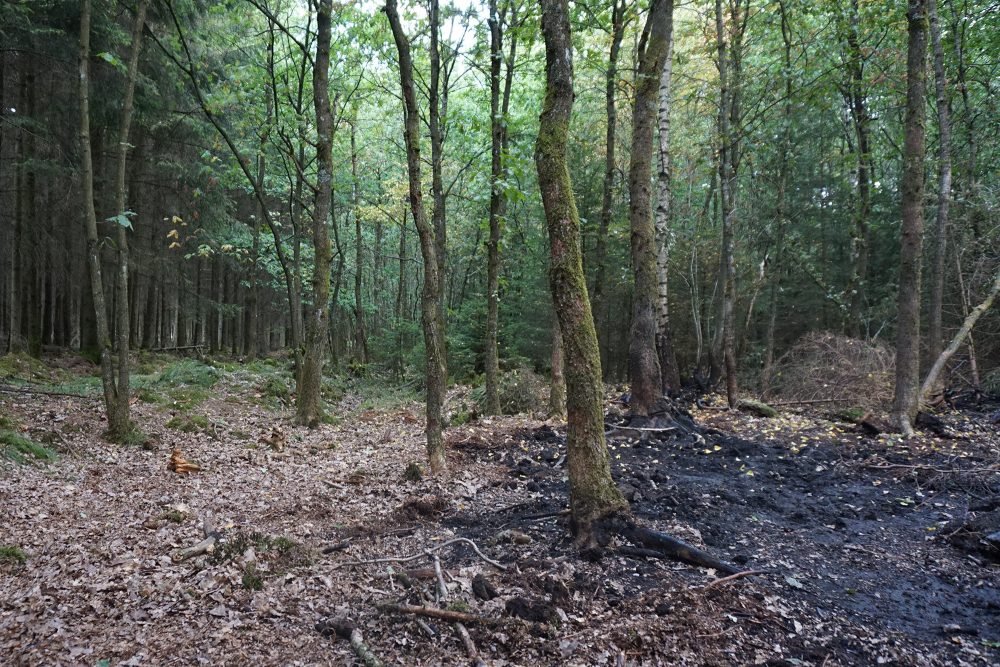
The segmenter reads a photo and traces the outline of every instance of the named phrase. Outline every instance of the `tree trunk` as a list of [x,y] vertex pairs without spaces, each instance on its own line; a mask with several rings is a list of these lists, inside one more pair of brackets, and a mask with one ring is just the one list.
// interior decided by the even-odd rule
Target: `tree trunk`
[[490,234],[488,244],[487,271],[487,307],[485,357],[485,389],[486,397],[484,409],[485,414],[499,414],[500,406],[498,390],[499,366],[498,334],[499,330],[499,290],[501,225],[506,212],[506,170],[502,161],[508,146],[506,126],[512,85],[516,47],[516,35],[512,38],[501,102],[501,78],[503,26],[503,16],[497,14],[497,0],[490,0],[490,15],[489,24],[491,37],[490,48],[491,65],[490,72],[491,98],[491,187],[489,219]]
[[722,223],[722,243],[718,286],[721,292],[719,315],[713,348],[713,383],[718,377],[720,361],[724,362],[726,381],[727,399],[730,407],[735,408],[737,400],[737,385],[734,347],[735,329],[734,314],[735,290],[734,239],[735,211],[733,188],[735,184],[735,147],[731,133],[730,122],[735,106],[729,86],[726,37],[722,1],[716,0],[716,25],[720,90],[719,126],[720,144],[719,152],[720,172],[719,188]]
[[933,67],[935,78],[936,106],[939,134],[939,171],[937,209],[931,278],[927,352],[929,360],[933,362],[941,356],[943,349],[942,314],[948,229],[948,221],[952,179],[950,105],[947,97],[944,58],[936,0],[927,0],[931,37],[933,49]]
[[[129,247],[126,224],[127,218],[120,218],[117,227],[118,262],[117,268],[115,345],[117,349],[118,372],[116,393],[115,424],[109,419],[111,435],[121,437],[131,428],[129,404],[130,394],[129,360],[130,324],[129,297]],[[131,49],[126,76],[117,149],[117,166],[115,215],[125,217],[128,210],[126,184],[128,147],[134,103],[134,95],[143,36],[143,28],[149,0],[139,0],[132,35]]]
[[770,392],[774,358],[775,336],[783,266],[785,238],[788,221],[787,191],[790,172],[790,154],[792,146],[792,122],[793,102],[792,98],[793,86],[792,82],[791,33],[787,12],[786,0],[779,0],[783,46],[783,63],[784,95],[782,137],[776,210],[777,226],[773,266],[769,294],[770,308],[765,343],[765,353],[762,374],[762,396],[766,398]]
[[566,415],[566,389],[564,353],[563,343],[558,320],[553,323],[551,358],[551,376],[549,404],[549,418],[564,419]]
[[634,289],[629,351],[629,371],[631,390],[631,409],[634,414],[644,417],[655,411],[662,402],[662,375],[656,346],[658,302],[656,233],[652,209],[651,158],[659,88],[665,61],[670,48],[673,0],[653,0],[639,46],[639,57],[633,117],[633,147],[629,170],[631,253],[634,276]]
[[608,236],[613,214],[613,202],[615,171],[617,110],[616,103],[617,71],[619,56],[624,35],[626,0],[613,0],[611,41],[605,85],[605,99],[607,126],[606,131],[604,171],[602,186],[602,202],[594,258],[595,271],[592,291],[594,306],[598,316],[598,334],[604,327],[603,319],[606,310],[603,303],[606,278],[606,261]]
[[332,0],[318,0],[316,55],[313,73],[313,90],[317,135],[316,149],[317,185],[312,222],[314,261],[312,287],[312,305],[306,325],[305,342],[302,359],[301,379],[296,398],[296,419],[299,424],[317,428],[323,416],[321,389],[325,344],[329,321],[330,274],[332,255],[328,226],[332,203],[332,187],[333,167],[331,142],[333,129],[329,88],[329,77]]
[[363,277],[363,241],[360,215],[360,184],[357,172],[356,123],[352,121],[351,128],[352,203],[355,226],[355,279],[354,284],[355,314],[355,359],[363,364],[368,362],[368,350],[362,297]]
[[96,321],[98,349],[100,353],[103,396],[108,420],[108,437],[115,440],[129,430],[128,414],[120,411],[117,390],[113,353],[104,292],[99,240],[94,202],[94,178],[90,131],[89,104],[89,77],[91,0],[82,0],[81,5],[79,59],[79,101],[80,123],[81,165],[80,171],[84,210],[87,253],[92,298]]
[[927,51],[927,0],[908,0],[907,100],[906,105],[903,169],[901,180],[901,213],[902,217],[896,351],[896,362],[893,416],[904,435],[912,435],[912,422],[919,408],[920,293],[923,227],[923,215],[925,120],[925,71]]
[[424,277],[421,295],[421,317],[425,344],[427,385],[426,423],[427,453],[431,470],[435,473],[444,473],[447,467],[442,434],[442,410],[447,380],[443,323],[440,304],[442,283],[440,275],[434,227],[427,220],[422,199],[419,122],[409,40],[403,31],[395,0],[387,0],[385,7],[399,55],[399,67],[402,95],[404,103],[404,141],[406,146],[410,205],[419,238],[424,267]]
[[598,345],[583,272],[580,239],[580,224],[568,168],[566,152],[573,97],[571,40],[567,0],[542,0],[542,26],[546,56],[546,92],[535,151],[535,159],[550,241],[550,280],[554,305],[563,339],[567,390],[567,456],[572,517],[579,544],[590,546],[596,544],[595,522],[627,509],[627,504],[611,477],[608,453],[604,438],[602,381]]
[[[442,91],[441,78],[443,70],[440,52],[440,17],[438,0],[430,0],[430,85],[428,93],[432,177],[431,182],[433,205],[432,216],[437,264],[438,291],[439,297],[437,301],[438,319],[443,333],[446,325],[445,300],[445,290],[447,271],[447,248],[446,205],[442,174],[443,164],[443,136],[442,119],[447,98],[447,81]],[[446,347],[446,340],[442,332],[442,345]],[[442,363],[447,364],[446,355]]]
[[851,0],[847,38],[847,66],[849,81],[847,97],[857,140],[856,154],[857,164],[856,168],[857,198],[854,215],[851,246],[852,274],[848,290],[850,309],[848,332],[855,337],[862,336],[871,240],[868,220],[871,212],[870,184],[873,170],[870,142],[870,120],[865,99],[864,60],[859,39],[859,15],[858,0]]
[[655,215],[657,253],[658,296],[657,329],[656,345],[661,369],[662,393],[673,395],[680,391],[680,377],[671,333],[669,301],[669,253],[672,242],[672,233],[670,226],[672,211],[670,135],[670,111],[672,103],[673,7],[672,0],[670,4],[670,29],[668,33],[668,45],[660,78],[657,117],[659,133],[658,145],[657,201]]

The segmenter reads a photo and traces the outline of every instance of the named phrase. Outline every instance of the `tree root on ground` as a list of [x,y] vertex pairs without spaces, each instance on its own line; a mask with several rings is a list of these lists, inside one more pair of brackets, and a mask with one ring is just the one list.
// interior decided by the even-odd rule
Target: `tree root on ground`
[[342,619],[323,619],[316,624],[316,629],[322,634],[328,636],[332,634],[349,641],[352,648],[359,659],[366,667],[383,667],[383,663],[371,650],[364,641],[363,636],[359,629],[352,622]]

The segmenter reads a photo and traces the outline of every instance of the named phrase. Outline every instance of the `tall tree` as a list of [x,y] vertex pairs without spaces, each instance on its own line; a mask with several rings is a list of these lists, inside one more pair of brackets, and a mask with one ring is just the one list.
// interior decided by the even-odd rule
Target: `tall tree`
[[598,232],[596,241],[594,261],[595,267],[592,295],[598,318],[603,317],[604,309],[602,302],[605,288],[606,276],[606,261],[608,237],[613,215],[613,204],[616,169],[616,143],[617,115],[616,94],[618,79],[618,65],[626,24],[627,0],[612,0],[611,29],[611,42],[605,79],[605,97],[606,123],[604,169],[602,184],[602,200]]
[[567,0],[542,0],[542,31],[545,43],[546,65],[546,87],[535,152],[535,159],[549,236],[550,254],[550,286],[563,340],[565,373],[567,390],[567,456],[572,517],[579,544],[596,545],[595,523],[628,507],[611,476],[609,458],[604,436],[602,379],[597,339],[584,277],[580,244],[580,224],[566,158],[569,125],[574,96],[573,83],[572,48]]
[[942,40],[936,0],[927,0],[931,40],[932,44],[938,130],[938,179],[937,208],[932,258],[927,351],[927,358],[932,363],[942,354],[943,346],[942,319],[945,269],[952,180],[950,104],[948,97]]
[[442,297],[435,229],[427,220],[421,188],[421,171],[419,117],[413,73],[413,64],[409,40],[403,29],[395,0],[386,0],[385,8],[399,56],[399,75],[404,108],[404,142],[406,151],[410,207],[418,234],[424,265],[424,279],[421,294],[421,315],[426,357],[426,428],[427,452],[431,470],[436,473],[444,473],[447,467],[442,434],[442,409],[447,379],[444,338],[444,324],[442,320],[440,302]]
[[660,364],[656,348],[658,297],[656,230],[654,225],[652,205],[651,162],[653,137],[656,121],[658,93],[665,59],[669,51],[671,37],[673,0],[652,0],[639,44],[638,67],[633,114],[633,146],[629,172],[631,251],[635,285],[634,289],[629,351],[629,373],[631,388],[631,409],[636,415],[646,416],[655,411],[662,400],[662,384]]
[[736,219],[735,197],[737,148],[732,129],[732,121],[738,117],[738,104],[730,82],[730,60],[735,64],[739,49],[738,36],[742,35],[743,26],[739,14],[740,0],[734,6],[730,32],[734,37],[731,51],[727,46],[727,32],[722,0],[715,0],[715,15],[720,93],[718,120],[719,144],[718,158],[719,164],[719,200],[722,223],[722,232],[718,284],[720,295],[718,315],[712,354],[713,384],[721,372],[720,361],[724,362],[727,396],[729,407],[735,407],[737,398],[737,385],[735,351],[735,323],[734,312],[736,293],[735,281],[734,230]]
[[861,48],[859,4],[857,0],[851,0],[847,13],[846,44],[845,64],[848,77],[845,93],[854,129],[856,162],[856,198],[851,242],[852,270],[850,284],[848,289],[850,308],[847,331],[856,338],[862,334],[870,255],[871,235],[869,220],[871,213],[871,182],[873,169],[870,125],[864,71],[866,61]]
[[672,176],[670,118],[672,102],[672,65],[674,40],[673,33],[673,4],[671,0],[669,10],[669,23],[667,52],[664,58],[659,85],[657,116],[658,131],[657,148],[657,193],[655,215],[657,254],[658,297],[656,345],[661,369],[663,394],[674,394],[680,391],[680,379],[671,330],[669,292],[669,254],[673,235],[671,230],[672,202],[671,180]]
[[363,239],[360,212],[360,183],[357,169],[356,118],[352,121],[350,138],[351,146],[352,205],[355,227],[355,281],[354,285],[355,345],[355,359],[361,363],[366,363],[368,359],[368,346],[365,325],[364,309],[362,300],[363,272]]
[[315,63],[313,69],[313,92],[317,134],[316,147],[317,180],[312,225],[312,238],[314,254],[311,308],[307,320],[299,383],[296,400],[296,416],[298,423],[312,427],[318,426],[323,415],[321,389],[326,339],[329,322],[329,299],[332,252],[328,226],[332,202],[333,163],[331,146],[333,129],[329,84],[332,0],[319,0],[317,6],[317,31]]
[[912,423],[919,408],[920,296],[923,231],[923,209],[925,142],[925,74],[927,51],[927,0],[908,0],[907,16],[908,36],[907,59],[907,86],[903,159],[901,182],[901,228],[896,347],[896,364],[893,415],[904,435],[913,435]]
[[[485,387],[486,397],[484,411],[488,414],[498,414],[500,410],[498,386],[499,378],[499,355],[498,342],[499,320],[499,288],[501,227],[507,206],[505,157],[508,151],[508,139],[507,124],[512,88],[517,39],[516,34],[512,35],[501,97],[501,70],[503,63],[503,44],[505,11],[498,13],[497,0],[490,0],[490,60],[491,122],[491,184],[489,218],[490,229],[487,254],[487,308],[485,358]],[[511,24],[516,21],[516,8],[511,8]]]

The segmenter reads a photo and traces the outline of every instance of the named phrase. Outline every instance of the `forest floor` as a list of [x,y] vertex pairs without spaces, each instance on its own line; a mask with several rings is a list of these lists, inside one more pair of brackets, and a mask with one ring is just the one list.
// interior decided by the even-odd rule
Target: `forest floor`
[[[788,411],[773,419],[711,409],[692,410],[704,436],[614,430],[609,440],[615,476],[639,518],[745,568],[769,572],[713,585],[716,573],[668,561],[611,553],[595,561],[575,553],[567,526],[564,425],[527,417],[490,418],[448,429],[450,476],[404,480],[407,464],[423,461],[421,405],[386,389],[355,382],[330,393],[332,418],[315,431],[292,425],[286,374],[272,365],[203,367],[193,364],[152,365],[138,376],[134,412],[149,441],[117,446],[103,441],[100,403],[93,398],[0,393],[0,447],[24,436],[58,453],[51,461],[0,462],[0,663],[22,665],[356,665],[349,642],[316,628],[328,619],[350,619],[385,664],[470,664],[451,623],[378,610],[379,602],[415,602],[437,588],[428,549],[439,556],[448,590],[441,606],[486,618],[467,629],[488,665],[1000,665],[1000,564],[982,535],[1000,529],[1000,428],[987,416],[997,403],[941,414],[952,438],[868,436],[817,411]],[[27,380],[56,389],[95,389],[86,363],[8,368],[0,384]],[[202,522],[207,515],[223,536],[214,553],[178,560],[173,556],[203,539]],[[174,447],[202,470],[184,476],[166,469]],[[456,537],[469,538],[503,570],[488,563]],[[609,402],[609,425],[621,423],[620,408]],[[356,563],[372,559],[412,556],[409,562]]]

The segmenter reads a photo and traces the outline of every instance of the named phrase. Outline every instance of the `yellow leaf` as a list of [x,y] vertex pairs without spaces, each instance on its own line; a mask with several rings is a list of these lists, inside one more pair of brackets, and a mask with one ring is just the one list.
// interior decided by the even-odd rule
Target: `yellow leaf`
[[168,238],[178,239],[179,237],[179,232],[177,229],[173,229],[168,232],[167,237]]

